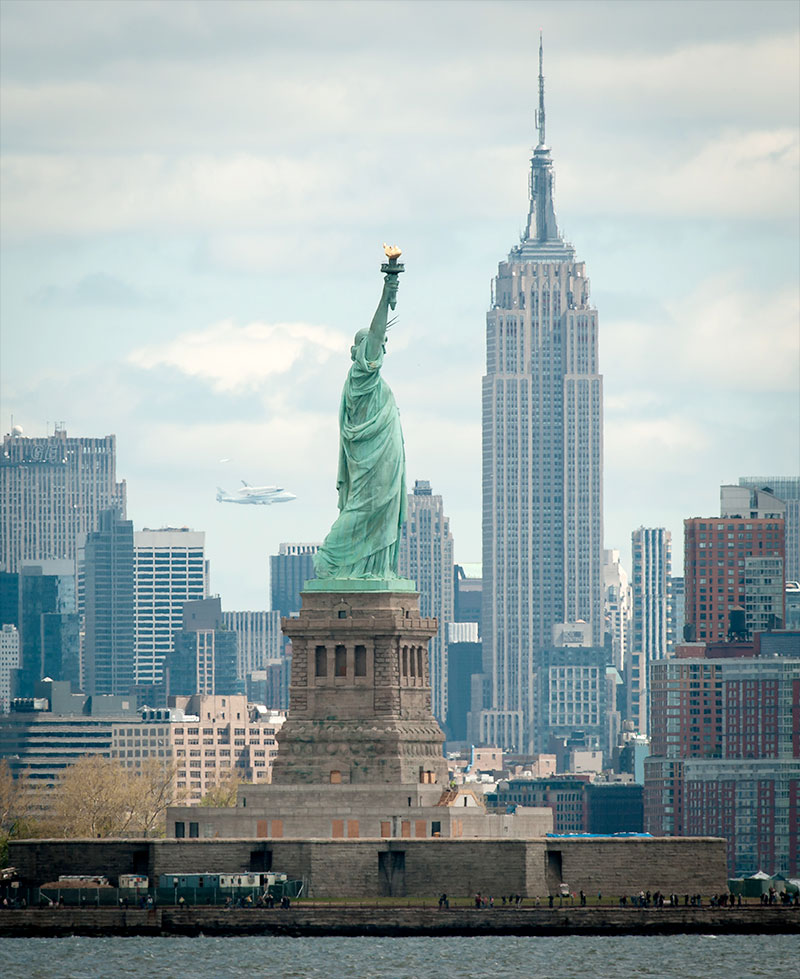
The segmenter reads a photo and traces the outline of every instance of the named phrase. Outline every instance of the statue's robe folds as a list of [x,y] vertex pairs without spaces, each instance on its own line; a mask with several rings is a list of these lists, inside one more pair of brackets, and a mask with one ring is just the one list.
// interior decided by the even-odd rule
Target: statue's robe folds
[[367,337],[359,345],[343,389],[340,410],[340,456],[337,483],[340,513],[315,557],[315,569],[318,578],[390,580],[397,577],[398,550],[401,528],[406,516],[405,453],[399,414],[392,391],[379,373],[384,359],[382,350],[372,362],[366,359]]

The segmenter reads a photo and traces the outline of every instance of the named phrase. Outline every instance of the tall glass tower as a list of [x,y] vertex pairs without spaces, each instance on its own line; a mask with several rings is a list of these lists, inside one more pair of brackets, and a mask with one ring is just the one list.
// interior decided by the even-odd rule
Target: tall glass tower
[[98,518],[99,528],[88,535],[85,546],[83,568],[85,595],[85,645],[84,649],[85,691],[93,695],[128,695],[134,685],[135,663],[135,623],[134,538],[133,521],[123,519],[115,509],[101,511]]
[[632,532],[632,637],[630,657],[625,670],[627,697],[626,718],[633,722],[638,733],[646,735],[650,734],[650,692],[649,677],[651,664],[672,655],[675,639],[671,577],[671,533],[664,528],[640,528]]
[[146,529],[134,533],[135,637],[135,682],[146,686],[162,684],[164,677],[164,663],[173,646],[173,634],[183,627],[183,604],[207,597],[207,566],[204,553],[205,533],[184,528],[165,528],[154,530]]
[[402,528],[398,562],[400,574],[415,581],[420,595],[420,611],[423,616],[437,618],[438,630],[429,643],[429,664],[431,685],[432,711],[437,720],[444,726],[448,708],[448,682],[447,626],[454,619],[454,543],[448,519],[444,512],[442,496],[433,493],[428,480],[415,480],[413,493],[408,496],[407,519]]
[[525,233],[498,268],[487,318],[486,374],[483,380],[483,467],[484,671],[490,676],[488,703],[480,713],[479,741],[528,752],[533,744],[534,678],[539,651],[552,646],[555,623],[590,622],[594,646],[603,640],[603,504],[602,383],[598,362],[597,312],[590,303],[585,266],[559,232],[553,202],[554,167],[545,138],[544,84],[540,38],[539,75],[538,143],[531,159],[529,211]]
[[89,532],[97,529],[99,512],[108,508],[116,508],[124,518],[126,502],[126,484],[116,480],[116,438],[112,435],[101,437],[68,437],[64,425],[56,427],[52,436],[25,438],[19,425],[3,437],[0,463],[0,571],[15,573],[23,563],[54,559],[76,561],[78,550]]

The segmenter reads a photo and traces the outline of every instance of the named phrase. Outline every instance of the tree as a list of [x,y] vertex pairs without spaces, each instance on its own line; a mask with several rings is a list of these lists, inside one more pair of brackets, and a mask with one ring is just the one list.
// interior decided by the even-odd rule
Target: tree
[[183,801],[183,790],[177,790],[177,766],[172,762],[154,758],[145,759],[139,769],[129,769],[118,761],[95,755],[86,755],[63,771],[51,787],[23,774],[14,779],[7,761],[0,761],[0,866],[6,860],[8,839],[49,836],[66,838],[129,837],[164,835],[166,809]]
[[44,835],[47,827],[38,819],[39,811],[39,802],[43,790],[30,781],[26,776],[14,777],[8,761],[4,758],[0,763],[0,867],[5,867],[8,862],[8,843],[9,839],[33,837]]
[[146,759],[140,769],[130,769],[117,761],[94,755],[81,758],[61,775],[55,787],[51,817],[56,835],[64,837],[131,837],[164,834],[164,817],[167,807],[180,801],[177,785],[177,769],[175,764],[157,759]]
[[0,868],[7,866],[8,860],[8,841],[15,827],[19,805],[19,788],[12,774],[7,760],[3,759],[0,763]]
[[239,776],[233,773],[228,775],[207,791],[200,801],[200,806],[207,807],[235,807],[238,789],[242,782]]
[[134,818],[133,789],[128,771],[117,762],[98,755],[82,757],[60,775],[54,788],[54,798],[51,813],[55,834],[64,838],[126,836]]
[[20,788],[11,771],[10,765],[6,759],[1,759],[0,764],[0,833],[5,834],[10,833],[12,827],[19,815],[20,801]]
[[135,813],[134,822],[139,834],[146,837],[152,835],[164,835],[166,809],[183,801],[185,790],[177,790],[177,765],[171,762],[166,764],[155,758],[146,760],[134,776],[133,783],[134,800],[133,805]]

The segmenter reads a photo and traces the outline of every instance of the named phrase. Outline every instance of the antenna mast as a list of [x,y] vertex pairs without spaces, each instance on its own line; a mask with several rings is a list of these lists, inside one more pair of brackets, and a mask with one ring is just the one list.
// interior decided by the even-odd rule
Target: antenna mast
[[535,114],[535,122],[538,130],[539,140],[538,146],[545,147],[545,118],[544,95],[543,55],[542,31],[540,28],[539,49],[539,74],[538,78],[539,88],[539,106],[538,110]]

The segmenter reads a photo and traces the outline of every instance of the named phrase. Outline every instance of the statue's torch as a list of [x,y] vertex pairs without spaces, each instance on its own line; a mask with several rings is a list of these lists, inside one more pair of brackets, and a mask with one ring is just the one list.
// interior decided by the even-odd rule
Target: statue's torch
[[[392,275],[396,277],[401,273],[405,271],[404,264],[397,261],[402,253],[399,247],[391,245],[384,244],[384,251],[388,261],[381,264],[381,272],[387,275]],[[396,306],[396,299],[390,302],[391,309],[394,310]],[[395,277],[395,296],[397,287],[399,280]]]

